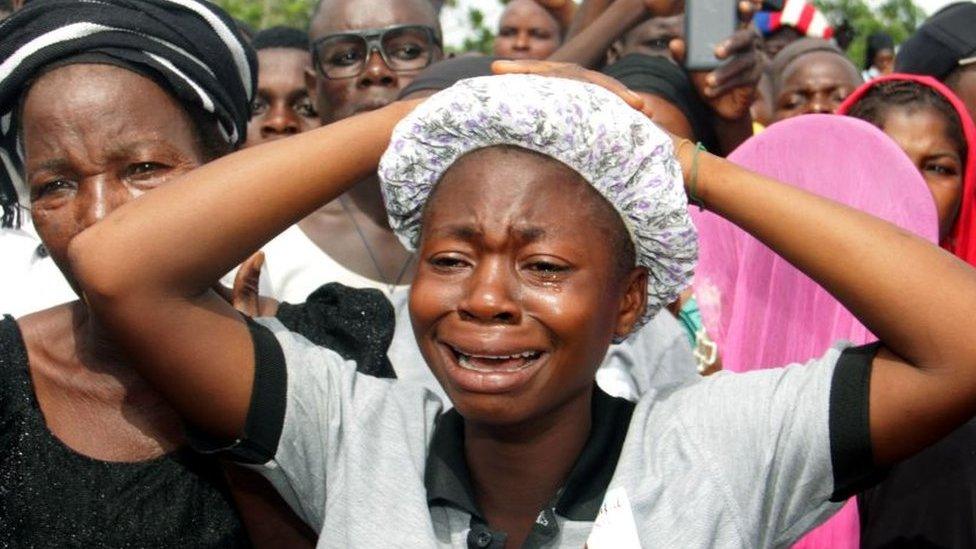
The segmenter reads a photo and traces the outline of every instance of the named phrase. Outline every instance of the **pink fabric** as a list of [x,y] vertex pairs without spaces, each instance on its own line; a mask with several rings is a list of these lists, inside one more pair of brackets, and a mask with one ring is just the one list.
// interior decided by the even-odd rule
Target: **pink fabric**
[[845,115],[876,85],[890,81],[911,81],[928,87],[937,92],[951,104],[960,120],[968,151],[963,180],[963,197],[956,223],[951,234],[940,245],[970,264],[976,266],[976,124],[961,99],[942,83],[928,76],[895,73],[877,78],[860,86],[839,106],[837,112]]
[[[700,235],[700,260],[693,284],[705,327],[717,344],[724,369],[739,372],[780,366],[821,356],[831,344],[843,339],[859,345],[877,339],[825,290],[747,233],[714,214],[692,207],[692,216]],[[934,201],[921,175],[898,146],[880,130],[863,121],[835,115],[806,115],[779,122],[741,145],[728,159],[752,170],[875,215],[936,243],[938,228]],[[852,500],[840,513],[798,543],[804,549],[857,547],[858,531],[856,507]],[[859,261],[857,256],[837,257],[838,263]]]

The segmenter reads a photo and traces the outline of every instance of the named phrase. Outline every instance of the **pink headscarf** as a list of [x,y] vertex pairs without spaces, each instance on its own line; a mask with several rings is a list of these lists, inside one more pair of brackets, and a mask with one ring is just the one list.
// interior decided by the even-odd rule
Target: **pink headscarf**
[[[700,233],[700,260],[693,284],[705,326],[718,345],[724,369],[739,372],[780,366],[817,357],[839,339],[861,344],[877,339],[824,289],[744,231],[714,214],[692,208],[692,217]],[[741,145],[728,159],[757,172],[885,219],[936,244],[938,237],[938,223],[934,201],[921,175],[901,149],[879,129],[860,120],[833,115],[804,115],[779,122]],[[859,545],[859,526],[856,503],[853,498],[835,516],[800,540],[793,549],[856,549]],[[858,257],[836,257],[838,263],[858,261]]]
[[[692,215],[700,236],[700,259],[693,285],[706,329],[717,342],[724,369],[739,372],[779,366],[818,357],[836,340],[847,340],[860,345],[876,338],[825,290],[747,233],[716,215],[692,208]],[[834,115],[806,115],[777,123],[744,143],[728,159],[752,170],[885,219],[936,243],[938,226],[934,201],[920,173],[897,145],[880,130],[863,121]],[[858,257],[837,257],[838,262],[858,261]]]

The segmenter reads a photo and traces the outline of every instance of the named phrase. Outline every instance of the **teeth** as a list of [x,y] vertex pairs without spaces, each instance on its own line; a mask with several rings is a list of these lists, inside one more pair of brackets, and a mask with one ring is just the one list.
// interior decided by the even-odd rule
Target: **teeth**
[[498,368],[482,368],[470,362],[472,358],[485,358],[459,354],[458,364],[463,368],[484,373],[515,372],[525,368],[531,363],[527,361],[519,364],[514,367],[500,369]]
[[536,356],[537,352],[527,351],[522,353],[514,355],[477,355],[473,354],[465,355],[474,358],[498,360],[506,360],[518,358],[530,358]]
[[538,356],[539,352],[528,351],[515,355],[471,355],[465,354],[455,349],[458,356],[458,362],[461,367],[472,370],[482,372],[512,372],[520,370],[527,366],[528,362],[523,363],[511,368],[500,369],[494,368],[481,368],[471,363],[471,359],[495,360],[499,361],[517,359],[531,359]]

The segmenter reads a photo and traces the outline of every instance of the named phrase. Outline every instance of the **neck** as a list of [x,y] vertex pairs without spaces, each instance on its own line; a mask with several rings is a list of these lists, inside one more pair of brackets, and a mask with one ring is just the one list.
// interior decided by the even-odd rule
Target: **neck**
[[113,346],[84,303],[76,301],[25,316],[17,321],[21,328],[31,364],[35,366],[43,363],[57,366],[47,370],[48,374],[59,379],[58,387],[70,387],[85,392],[88,398],[104,401],[117,401],[133,391],[148,386],[124,358],[123,353]]
[[509,535],[509,546],[520,546],[539,513],[551,500],[565,482],[585,444],[590,433],[592,390],[592,386],[562,406],[535,420],[515,426],[498,427],[465,422],[465,453],[478,503],[488,522],[494,527],[505,530]]
[[339,200],[345,200],[349,207],[366,215],[378,225],[384,227],[388,227],[385,205],[381,194],[379,181],[377,175],[373,175],[368,178],[361,181],[345,193]]
[[75,345],[79,358],[87,364],[97,365],[98,369],[107,370],[120,370],[131,371],[129,367],[125,366],[126,362],[121,351],[110,342],[105,330],[92,315],[88,307],[81,301],[71,303],[72,330],[75,334]]
[[378,178],[374,175],[358,183],[338,198],[325,204],[307,217],[311,219],[326,219],[335,215],[346,220],[348,210],[352,215],[365,216],[378,225],[389,230],[385,207],[380,189]]

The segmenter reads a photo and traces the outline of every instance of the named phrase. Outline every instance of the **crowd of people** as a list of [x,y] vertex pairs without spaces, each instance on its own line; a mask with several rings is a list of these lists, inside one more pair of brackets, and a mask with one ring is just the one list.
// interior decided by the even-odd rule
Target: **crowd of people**
[[687,70],[684,1],[664,0],[510,0],[499,18],[492,55],[446,50],[439,21],[441,3],[428,0],[318,0],[307,28],[252,29],[207,0],[0,0],[0,444],[0,547],[615,547],[976,547],[976,38],[976,2],[943,7],[900,45],[883,32],[865,36],[866,58],[853,62],[827,17],[806,0],[726,2],[739,19],[729,36],[715,36],[714,69]]

